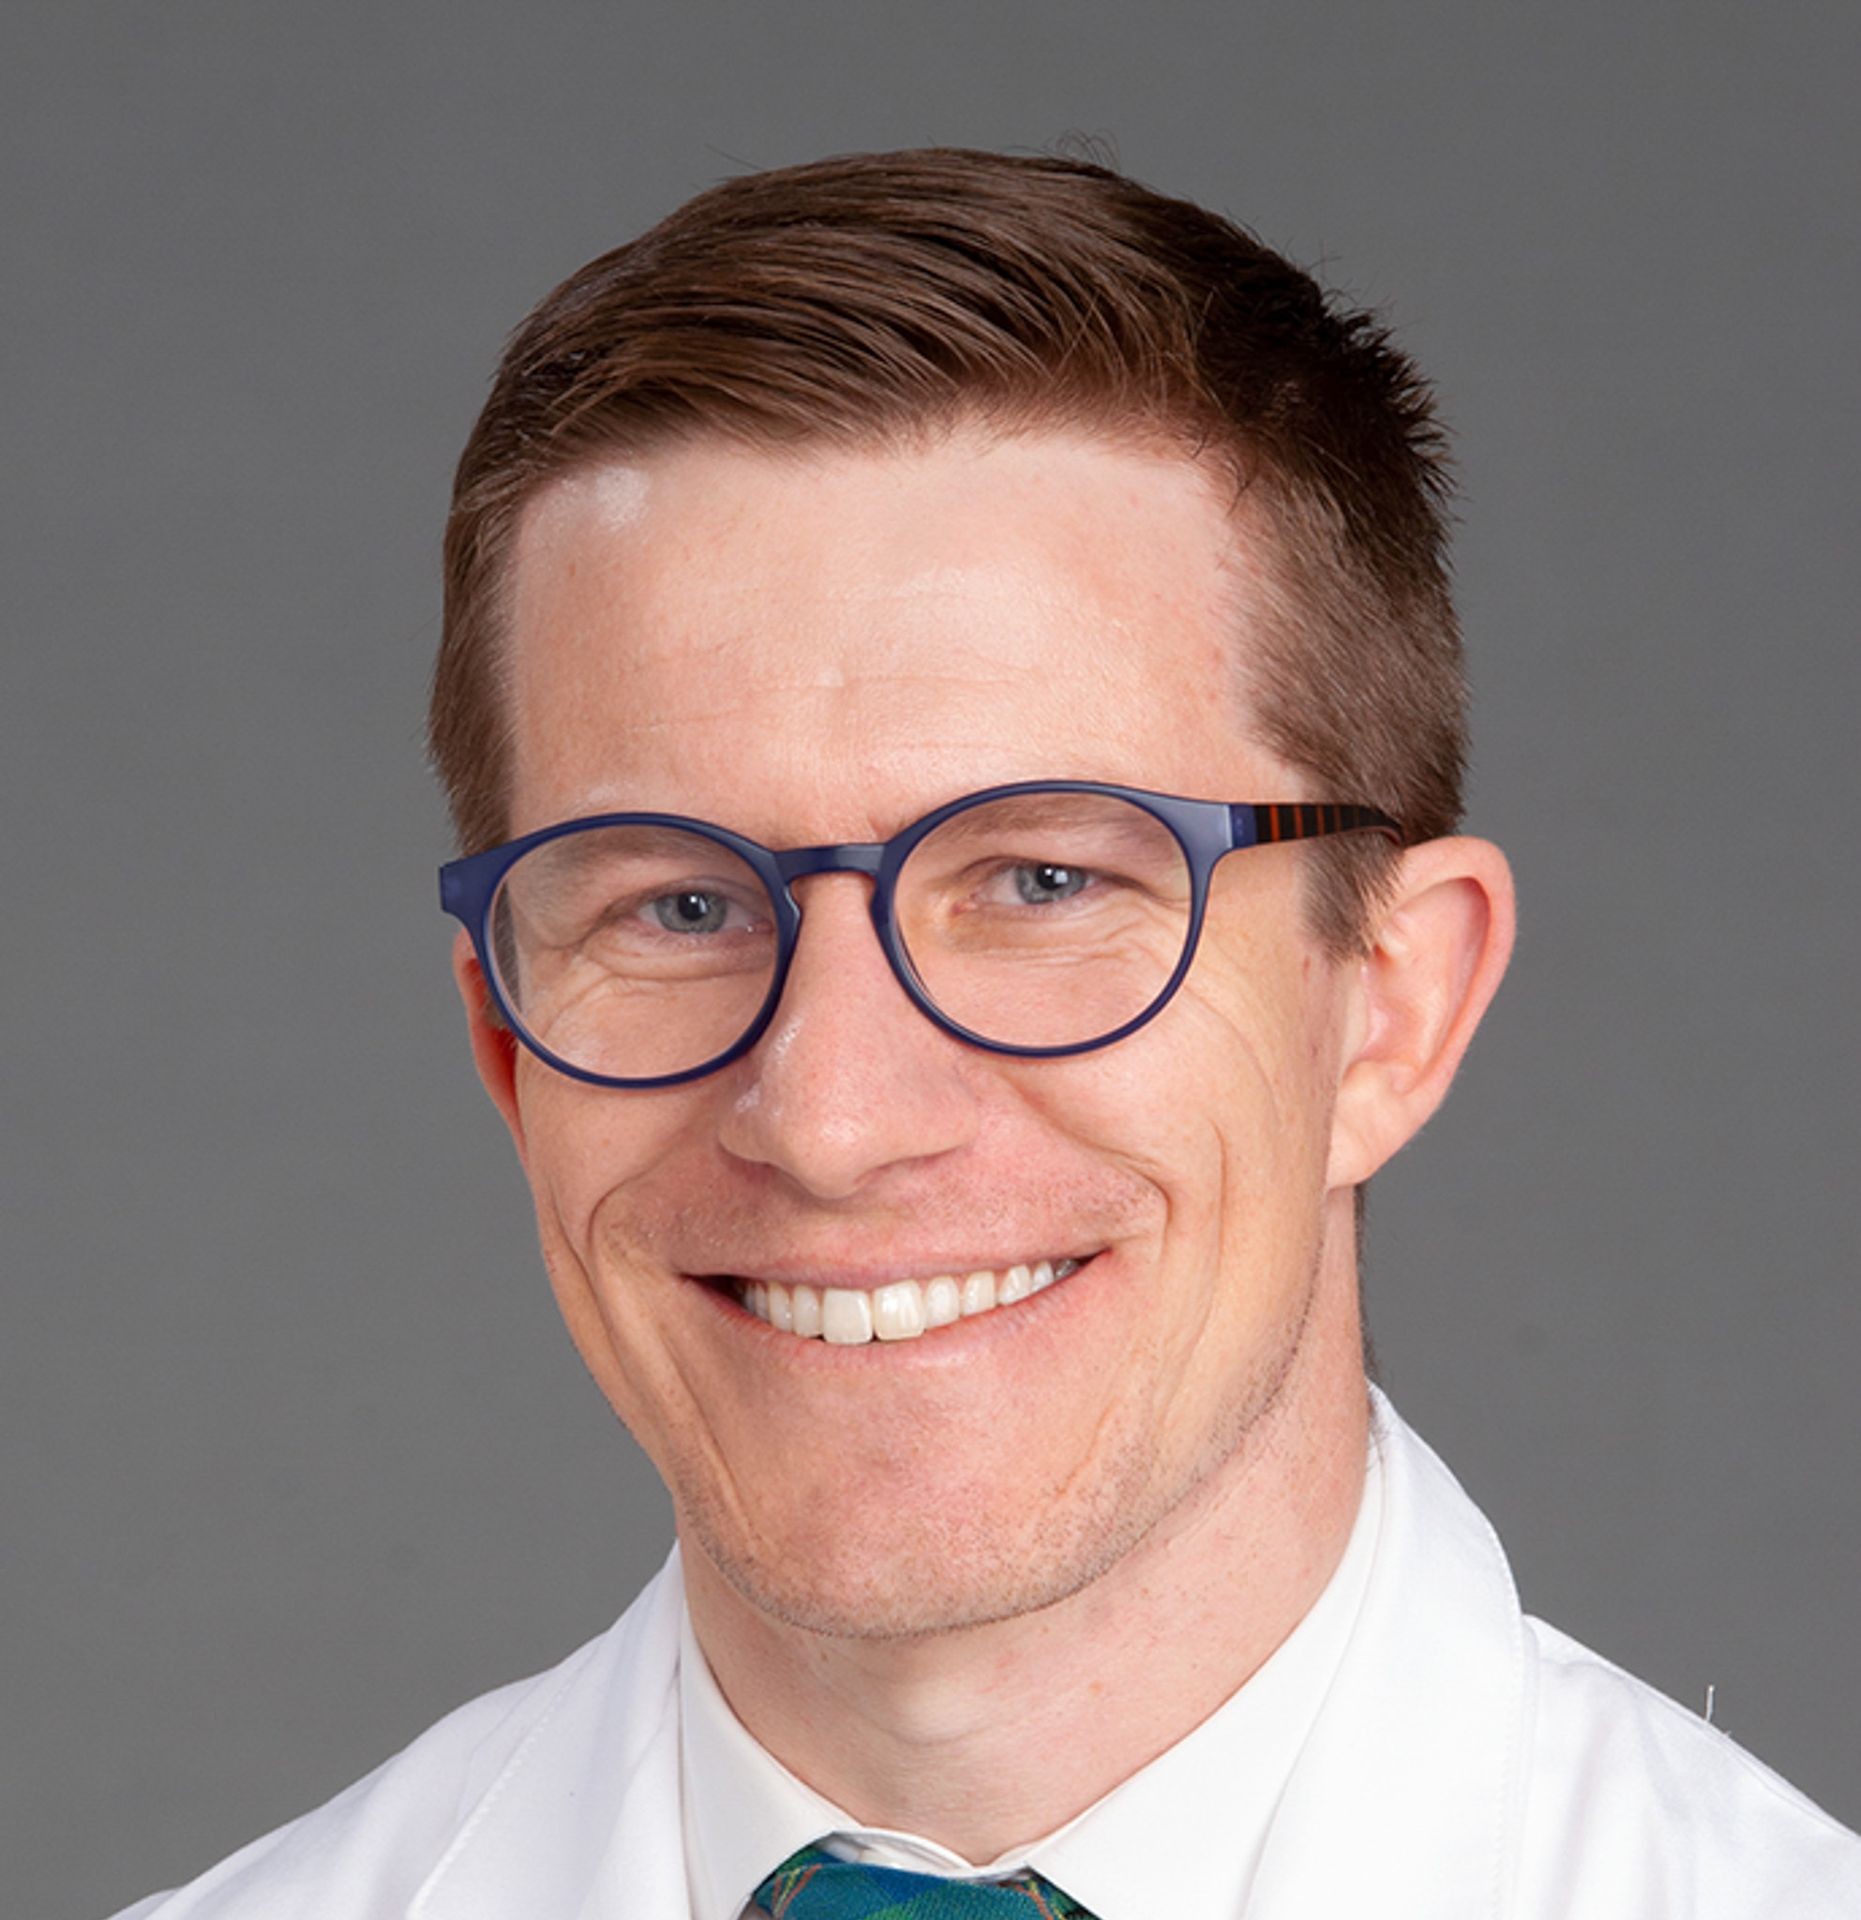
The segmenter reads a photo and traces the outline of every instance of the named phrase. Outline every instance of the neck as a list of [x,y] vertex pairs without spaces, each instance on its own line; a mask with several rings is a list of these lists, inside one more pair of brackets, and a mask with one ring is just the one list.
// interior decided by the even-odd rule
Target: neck
[[1368,1419],[1353,1261],[1326,1261],[1300,1350],[1277,1396],[1223,1462],[1135,1550],[1084,1590],[1034,1614],[909,1641],[829,1638],[771,1620],[743,1599],[688,1536],[683,1546],[693,1628],[725,1696],[744,1725],[780,1762],[861,1825],[917,1833],[980,1865],[1063,1825],[1183,1737],[1248,1681],[1310,1609],[1340,1561],[1361,1501]]

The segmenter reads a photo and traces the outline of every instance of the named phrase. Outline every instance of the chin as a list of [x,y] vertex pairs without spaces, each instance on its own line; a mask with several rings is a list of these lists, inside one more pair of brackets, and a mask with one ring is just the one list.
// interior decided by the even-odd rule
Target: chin
[[789,1627],[840,1639],[900,1640],[960,1631],[1030,1614],[1064,1601],[1101,1577],[1143,1539],[1167,1503],[1139,1488],[1120,1485],[1090,1502],[1033,1510],[978,1512],[973,1503],[920,1508],[902,1523],[897,1513],[804,1520],[780,1535],[762,1531],[752,1544],[705,1502],[680,1505],[680,1538],[699,1547],[731,1587],[758,1612]]
[[1098,1563],[1060,1567],[992,1556],[974,1565],[944,1557],[891,1556],[883,1563],[802,1574],[711,1554],[728,1581],[759,1612],[790,1627],[836,1639],[899,1641],[957,1632],[1032,1614],[1066,1599],[1098,1577],[1116,1557],[1100,1548]]

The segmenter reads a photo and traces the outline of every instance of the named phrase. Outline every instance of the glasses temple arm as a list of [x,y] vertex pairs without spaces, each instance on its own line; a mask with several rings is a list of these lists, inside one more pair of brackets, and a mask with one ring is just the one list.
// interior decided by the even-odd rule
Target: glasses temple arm
[[1406,844],[1406,836],[1397,820],[1375,808],[1343,803],[1238,803],[1230,808],[1235,847],[1269,844],[1366,830],[1381,832],[1398,845]]

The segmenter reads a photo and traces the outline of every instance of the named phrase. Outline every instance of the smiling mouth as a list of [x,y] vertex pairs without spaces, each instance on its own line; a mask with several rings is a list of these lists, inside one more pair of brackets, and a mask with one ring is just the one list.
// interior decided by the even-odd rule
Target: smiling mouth
[[944,1274],[927,1280],[905,1279],[867,1290],[736,1279],[722,1285],[750,1314],[783,1333],[841,1346],[914,1340],[929,1332],[1019,1303],[1067,1278],[1094,1256],[1043,1259],[1000,1269],[977,1269],[964,1274]]

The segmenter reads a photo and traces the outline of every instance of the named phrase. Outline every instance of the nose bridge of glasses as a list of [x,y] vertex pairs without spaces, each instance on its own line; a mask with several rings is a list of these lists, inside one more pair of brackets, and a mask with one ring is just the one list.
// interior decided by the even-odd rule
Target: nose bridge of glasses
[[890,914],[884,887],[878,884],[884,866],[887,849],[883,843],[840,843],[779,851],[774,854],[775,867],[791,902],[795,902],[798,912],[803,905],[792,891],[794,882],[815,877],[841,874],[862,876],[874,882],[868,898],[868,916],[895,974],[899,966],[891,951],[888,935]]
[[810,875],[833,873],[855,873],[877,878],[886,849],[882,843],[841,843],[785,850],[775,855],[776,867],[785,886]]
[[890,911],[884,888],[878,884],[888,849],[884,843],[837,843],[779,851],[774,854],[775,867],[791,901],[797,900],[792,890],[794,882],[816,876],[839,874],[860,875],[876,882],[869,897],[869,915],[882,944],[886,943]]

